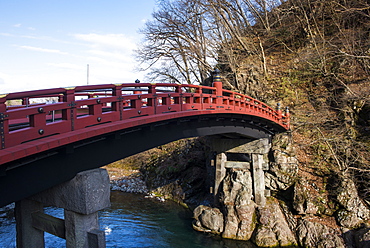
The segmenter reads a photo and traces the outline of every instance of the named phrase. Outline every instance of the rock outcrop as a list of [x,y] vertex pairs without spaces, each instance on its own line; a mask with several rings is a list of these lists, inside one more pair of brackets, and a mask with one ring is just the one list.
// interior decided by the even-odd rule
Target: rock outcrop
[[356,187],[354,183],[351,179],[344,177],[339,181],[339,185],[337,188],[337,200],[342,208],[337,213],[337,219],[341,226],[348,228],[358,228],[363,224],[369,221],[370,215],[370,211],[361,200],[358,195]]
[[223,234],[222,232],[222,237],[227,238],[245,240],[249,240],[251,237],[256,224],[256,205],[252,200],[253,196],[252,187],[252,179],[250,171],[245,171],[238,169],[230,169],[222,183],[220,200],[225,217],[225,226]]
[[292,230],[290,229],[287,217],[281,208],[276,198],[269,197],[265,207],[258,207],[258,224],[253,236],[252,241],[259,246],[264,247],[278,247],[297,246],[297,241],[295,236]]
[[328,247],[345,248],[344,240],[340,237],[340,233],[338,233],[333,229],[319,223],[309,221],[304,219],[300,219],[297,226],[296,230],[296,234],[298,238],[299,244],[302,247]]
[[[263,164],[268,164],[268,169],[264,171],[266,192],[266,202],[262,205],[257,205],[254,196],[254,187],[252,169],[238,168],[226,168],[224,176],[220,184],[216,205],[212,207],[200,205],[194,211],[194,230],[214,233],[228,239],[249,240],[261,247],[300,247],[345,248],[370,247],[369,210],[359,197],[353,181],[347,177],[337,177],[337,185],[327,185],[321,182],[314,182],[310,179],[300,175],[298,168],[298,162],[288,134],[280,134],[274,138],[269,155],[262,157],[270,159]],[[337,193],[335,199],[329,199],[327,188]],[[361,228],[355,231],[350,229]]]
[[290,141],[289,135],[277,135],[272,142],[271,154],[271,158],[269,162],[269,170],[265,174],[265,179],[266,187],[272,190],[285,190],[291,186],[297,181],[298,169],[298,161],[295,155],[295,151]]

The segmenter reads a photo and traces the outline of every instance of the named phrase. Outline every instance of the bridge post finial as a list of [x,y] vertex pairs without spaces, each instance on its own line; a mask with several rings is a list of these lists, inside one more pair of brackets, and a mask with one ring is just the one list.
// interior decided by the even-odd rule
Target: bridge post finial
[[[136,90],[132,93],[137,94],[141,94],[142,92],[143,91]],[[139,78],[138,80],[137,78],[135,81],[136,84],[139,84],[140,82]],[[135,87],[135,89],[137,88],[139,87]]]
[[[216,96],[221,97],[223,95],[222,92],[222,83],[220,73],[220,71],[216,68],[213,72],[213,87],[217,88],[215,90],[215,92]],[[221,101],[223,100],[221,99],[219,100]],[[219,99],[217,99],[218,102]]]
[[288,128],[290,128],[290,113],[288,105],[285,110],[285,115]]
[[277,113],[280,118],[281,118],[282,114],[281,108],[281,104],[282,103],[278,102],[276,108]]

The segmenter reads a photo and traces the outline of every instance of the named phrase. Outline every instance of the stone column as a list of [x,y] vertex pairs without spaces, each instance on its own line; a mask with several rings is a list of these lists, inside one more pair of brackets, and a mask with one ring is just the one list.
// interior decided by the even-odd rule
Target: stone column
[[252,167],[253,187],[255,203],[260,206],[264,207],[266,202],[265,193],[265,184],[263,166],[263,155],[261,154],[252,154]]
[[97,212],[90,214],[82,214],[67,210],[64,211],[66,234],[65,232],[66,240],[66,248],[82,247],[90,248],[98,246],[89,246],[89,237],[88,233],[93,230],[99,230],[98,217]]
[[[75,178],[31,197],[30,199],[23,200],[17,203],[17,248],[40,247],[44,247],[43,233],[46,231],[52,234],[66,239],[66,248],[105,248],[105,236],[103,231],[99,230],[98,219],[98,211],[110,206],[110,190],[109,179],[107,171],[103,169],[95,169],[78,173]],[[43,212],[43,205],[48,206],[53,206],[65,209],[65,219],[63,220],[50,216],[34,213],[38,211]]]
[[225,163],[226,165],[227,158],[226,153],[222,152],[216,155],[216,159],[215,164],[216,164],[215,181],[214,194],[216,198],[218,196],[219,186],[226,174]]
[[16,229],[16,234],[17,232],[16,238],[17,248],[44,248],[44,232],[40,230],[33,227],[32,224],[32,213],[39,212],[43,212],[43,204],[39,202],[27,199],[23,199],[23,200],[16,202],[15,207]]

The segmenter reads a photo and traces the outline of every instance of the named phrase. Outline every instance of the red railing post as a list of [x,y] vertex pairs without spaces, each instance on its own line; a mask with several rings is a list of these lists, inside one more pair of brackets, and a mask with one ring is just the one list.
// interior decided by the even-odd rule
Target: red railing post
[[70,122],[71,131],[74,131],[74,126],[76,117],[75,115],[77,114],[75,110],[76,103],[75,102],[75,87],[71,87],[73,88],[65,88],[65,91],[63,95],[63,102],[64,102],[68,103],[68,108],[62,110],[62,119]]
[[216,99],[216,103],[217,105],[221,105],[222,103],[223,92],[222,85],[221,77],[219,73],[220,73],[218,69],[215,69],[213,77],[213,87],[215,87],[215,93],[217,98]]
[[151,106],[155,108],[156,106],[156,85],[155,83],[151,83],[148,90],[148,94],[152,95],[150,96],[149,96],[147,100],[148,100],[148,106]]
[[111,103],[112,105],[112,111],[119,111],[120,116],[120,120],[124,119],[123,118],[123,106],[122,99],[123,101],[122,92],[122,85],[120,84],[116,85],[115,86],[112,90],[112,96],[113,96],[117,97],[117,101]]
[[4,149],[6,144],[6,136],[9,132],[9,120],[6,118],[8,117],[6,113],[7,109],[6,103],[7,99],[7,95],[0,95],[0,143],[1,141],[0,148],[3,149]]
[[194,103],[202,103],[201,95],[202,93],[202,86],[198,86],[196,89],[195,94],[196,92],[197,96]]
[[198,86],[196,89],[196,92],[194,93],[198,94],[202,94],[202,86]]
[[183,107],[182,92],[182,86],[180,85],[175,85],[175,93],[173,99],[173,104],[178,105],[179,105],[180,112],[181,111],[183,111]]
[[27,97],[23,98],[22,99],[22,105],[24,105],[28,107],[30,104],[29,98]]
[[174,98],[174,104],[178,104],[182,103],[182,86],[180,85],[176,85],[175,88],[175,93],[177,93],[180,95],[175,97]]

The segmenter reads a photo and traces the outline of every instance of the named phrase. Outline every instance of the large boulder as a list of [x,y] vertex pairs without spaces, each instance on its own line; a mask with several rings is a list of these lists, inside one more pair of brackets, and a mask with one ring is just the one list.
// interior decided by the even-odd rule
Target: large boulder
[[331,228],[319,223],[309,221],[304,219],[300,219],[297,226],[296,233],[300,246],[310,248],[334,248],[332,247],[339,248],[346,248],[343,240],[340,236],[339,232]]
[[298,169],[298,161],[295,155],[295,151],[290,140],[290,136],[285,133],[283,134],[279,134],[275,136],[272,143],[271,154],[271,158],[269,169],[265,174],[265,181],[266,187],[272,190],[278,191],[279,190],[285,190],[291,186],[297,181]]
[[270,197],[266,202],[266,206],[258,208],[258,225],[253,236],[252,241],[257,245],[263,247],[278,247],[297,246],[297,241],[294,234],[290,228],[288,220],[277,199]]
[[359,197],[356,187],[353,181],[349,178],[344,177],[339,180],[339,185],[337,189],[337,200],[342,207],[337,213],[337,219],[340,225],[347,228],[358,228],[363,224],[368,222],[370,218],[370,212],[369,210]]
[[[370,219],[370,211],[358,195],[354,182],[346,177],[336,177],[336,184],[326,184],[326,180],[319,177],[307,177],[305,173],[298,173],[298,164],[289,134],[280,134],[275,136],[268,156],[269,166],[264,163],[265,183],[266,188],[271,190],[271,196],[266,196],[266,203],[259,205],[254,202],[253,187],[253,178],[250,170],[246,168],[233,168],[227,167],[219,188],[218,208],[200,206],[194,212],[194,228],[199,231],[215,233],[227,239],[250,240],[260,247],[312,247],[327,248],[336,247],[361,248],[370,247],[370,232],[367,225]],[[330,227],[323,224],[326,219],[321,217],[333,217],[334,215],[342,230],[332,222]],[[329,189],[334,189],[328,194]],[[346,246],[342,235],[346,240]]]
[[194,210],[194,217],[193,228],[198,231],[204,232],[208,232],[216,234],[220,234],[224,229],[224,222],[223,215],[219,209],[217,208],[212,208],[207,206],[201,205]]
[[249,240],[252,235],[256,225],[256,212],[255,205],[252,201],[250,205],[238,206],[226,205],[224,208],[225,222],[225,226],[223,234],[222,232],[222,237],[225,238],[241,240]]

